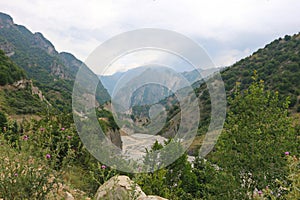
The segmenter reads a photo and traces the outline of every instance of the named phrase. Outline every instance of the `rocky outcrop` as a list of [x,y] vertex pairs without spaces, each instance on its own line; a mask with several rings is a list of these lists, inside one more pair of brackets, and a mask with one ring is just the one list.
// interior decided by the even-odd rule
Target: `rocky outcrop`
[[65,66],[69,67],[69,70],[73,73],[71,74],[76,74],[79,68],[83,66],[84,64],[83,62],[79,60],[73,55],[69,53],[65,52],[60,52],[62,53],[59,53],[60,58],[63,63]]
[[46,99],[43,95],[41,90],[38,89],[40,88],[33,86],[32,82],[31,81],[31,86],[32,94],[34,95],[38,95],[39,99],[42,101],[46,101]]
[[114,176],[106,182],[101,186],[99,188],[95,196],[95,200],[101,200],[105,199],[114,200],[125,200],[129,199],[146,200],[168,200],[166,199],[161,197],[155,196],[147,196],[138,185],[133,182],[129,177],[125,176]]
[[32,80],[29,80],[23,79],[21,80],[20,80],[12,84],[13,87],[17,89],[22,89],[31,88],[31,91],[32,95],[37,95],[41,101],[45,101],[49,106],[50,104],[45,97],[42,92],[39,88],[34,86]]
[[14,47],[11,43],[5,42],[1,42],[0,44],[0,48],[3,52],[4,50],[5,55],[9,57],[10,57],[15,54]]
[[13,82],[13,86],[18,89],[23,89],[28,87],[32,85],[32,82],[29,80],[23,79],[18,81],[14,83]]
[[60,64],[55,61],[51,64],[50,68],[51,70],[51,74],[56,76],[60,78],[61,79],[70,79],[69,74],[66,73],[63,65]]
[[14,24],[13,19],[8,15],[0,12],[0,28],[8,28]]
[[42,33],[37,32],[35,34],[34,32],[33,38],[34,36],[33,44],[34,46],[38,46],[40,48],[44,50],[49,54],[53,56],[58,54],[58,53],[55,49],[54,45],[41,34]]
[[121,149],[122,149],[122,144],[121,135],[119,130],[107,129],[109,130],[105,133],[107,137],[111,140],[112,143]]

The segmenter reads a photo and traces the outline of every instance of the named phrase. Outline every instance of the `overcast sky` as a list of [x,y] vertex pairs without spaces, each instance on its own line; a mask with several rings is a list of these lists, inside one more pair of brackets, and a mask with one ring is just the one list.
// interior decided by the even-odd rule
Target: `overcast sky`
[[113,36],[124,32],[141,28],[159,28],[172,30],[185,35],[200,44],[208,52],[216,66],[227,66],[252,53],[278,37],[282,37],[287,34],[294,34],[300,32],[300,0],[294,0],[180,0],[120,0],[116,1],[110,0],[53,0],[49,1],[41,0],[0,0],[1,12],[11,15],[16,23],[24,25],[33,32],[40,32],[55,45],[57,50],[70,52],[80,59],[84,61],[91,52],[99,45]]

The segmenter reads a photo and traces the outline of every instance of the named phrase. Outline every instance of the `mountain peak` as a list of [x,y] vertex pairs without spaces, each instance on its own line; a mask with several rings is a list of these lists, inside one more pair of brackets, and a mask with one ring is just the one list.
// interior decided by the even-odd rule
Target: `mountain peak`
[[53,44],[43,36],[43,34],[39,32],[35,32],[37,33],[34,33],[34,40],[36,44],[37,45],[41,48],[45,50],[51,55],[56,55],[57,53]]
[[4,13],[0,12],[0,28],[3,28],[4,26],[8,27],[6,26],[12,26],[14,24],[13,19],[12,17]]

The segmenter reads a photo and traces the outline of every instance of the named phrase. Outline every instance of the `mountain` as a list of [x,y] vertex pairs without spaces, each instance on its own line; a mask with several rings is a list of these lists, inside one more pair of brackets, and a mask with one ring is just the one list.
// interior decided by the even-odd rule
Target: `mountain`
[[6,56],[2,50],[0,50],[0,110],[6,113],[11,115],[30,114],[34,114],[41,111],[48,103],[44,98],[41,92],[38,88],[33,85],[32,81],[26,79],[26,76],[24,70],[15,64],[10,58]]
[[[41,89],[49,103],[60,110],[64,110],[71,111],[71,99],[73,84],[78,70],[81,66],[86,67],[83,63],[71,54],[63,52],[61,53],[57,52],[53,44],[40,33],[32,33],[25,27],[14,23],[12,18],[8,15],[0,12],[0,47],[5,53],[14,62],[24,70],[28,78],[32,80],[35,85]],[[101,83],[98,86],[100,94],[98,96],[99,103],[103,103],[109,100],[109,95]]]
[[[117,93],[119,89],[119,93],[124,93],[120,96],[128,96],[128,91],[131,95],[129,108],[137,107],[146,105],[151,105],[156,103],[164,99],[173,94],[178,90],[190,85],[196,87],[200,85],[203,81],[203,80],[198,70],[195,70],[183,72],[176,72],[170,69],[164,67],[156,66],[143,66],[123,72],[116,72],[115,74],[103,76],[99,75],[99,78],[105,87],[111,95],[121,95]],[[206,72],[207,75],[212,72]],[[205,72],[201,70],[201,74]]]
[[12,84],[17,81],[24,79],[26,76],[24,70],[19,67],[15,64],[6,56],[2,50],[0,50],[0,85],[3,86],[7,84]]
[[[115,87],[118,82],[118,81],[122,80],[122,82],[124,82],[124,78],[126,75],[126,79],[131,79],[138,76],[144,71],[148,68],[152,67],[151,66],[145,67],[142,66],[140,67],[128,70],[124,72],[117,72],[111,75],[99,75],[99,79],[100,79],[103,85],[108,91],[111,96]],[[194,69],[196,70],[181,72],[182,73],[179,72],[186,80],[192,84],[196,82],[201,79],[201,75],[200,75],[198,70]],[[161,73],[159,68],[156,68],[157,72],[157,73]]]
[[236,82],[240,82],[240,87],[243,89],[249,86],[254,70],[257,71],[258,77],[265,82],[267,89],[279,92],[280,95],[285,96],[289,96],[291,101],[290,108],[294,111],[296,111],[299,104],[298,97],[300,93],[300,34],[299,33],[292,36],[287,35],[283,38],[277,39],[264,47],[265,48],[260,49],[248,57],[243,59],[232,66],[226,69],[222,73],[222,77],[225,83],[226,90],[229,95],[232,91]]
[[[263,48],[258,50],[251,55],[237,62],[229,67],[221,69],[220,73],[223,80],[227,97],[232,97],[236,87],[240,87],[242,91],[249,86],[252,81],[252,77],[256,71],[258,75],[258,79],[264,80],[266,89],[279,93],[279,96],[282,100],[288,97],[290,98],[290,102],[289,109],[291,113],[300,112],[300,107],[299,103],[300,95],[300,40],[300,35],[299,33],[292,36],[285,36],[274,41],[267,45]],[[166,137],[173,137],[176,133],[181,119],[179,102],[174,95],[170,95],[169,97],[159,100],[159,103],[163,105],[168,113],[167,121],[164,127],[159,134]],[[194,90],[199,99],[199,103],[201,116],[198,133],[201,135],[205,133],[210,122],[211,103],[210,96],[206,83],[202,80],[193,84]],[[130,102],[136,102],[130,105],[133,109],[131,113],[134,115],[133,119],[139,121],[138,117],[143,118],[142,121],[148,121],[149,116],[148,115],[151,105],[139,104],[140,100],[148,103],[147,98],[148,96],[153,99],[154,94],[160,94],[152,87],[152,93],[148,91],[146,87],[142,87],[132,93],[134,94]],[[144,78],[136,79],[139,77],[146,77],[140,74],[130,81],[123,81],[130,86],[131,82],[142,82]],[[183,73],[187,79],[193,77],[193,72],[188,73]],[[206,81],[210,81],[210,76],[214,76],[212,71],[208,77],[207,76]],[[123,73],[119,73],[113,78],[125,76]],[[127,90],[123,89],[124,94],[119,96],[124,96]],[[158,76],[153,73],[152,76]]]
[[[224,82],[227,97],[231,97],[233,94],[237,85],[242,91],[249,86],[252,81],[252,77],[256,71],[259,79],[264,81],[266,89],[274,92],[278,92],[279,96],[282,100],[288,97],[290,101],[289,109],[291,113],[295,113],[300,112],[300,104],[299,106],[300,92],[300,33],[290,36],[287,35],[283,38],[279,38],[267,45],[263,48],[258,50],[251,55],[239,61],[233,65],[222,70],[220,74]],[[165,106],[168,113],[167,122],[159,134],[160,134],[166,137],[173,137],[176,133],[181,119],[179,102],[174,100],[173,95],[161,101],[160,103]],[[194,88],[195,92],[199,99],[200,111],[201,114],[198,132],[201,138],[204,133],[206,133],[210,120],[211,104],[209,92],[206,83],[196,83],[201,86]],[[196,146],[199,146],[202,140],[197,138]],[[148,112],[148,110],[144,111],[142,112]]]
[[[121,77],[127,72],[117,72],[111,75],[99,75],[99,79],[100,79],[104,87],[105,87],[111,96],[113,93],[114,88],[117,83],[120,78],[121,80]],[[127,71],[128,72],[131,70]]]

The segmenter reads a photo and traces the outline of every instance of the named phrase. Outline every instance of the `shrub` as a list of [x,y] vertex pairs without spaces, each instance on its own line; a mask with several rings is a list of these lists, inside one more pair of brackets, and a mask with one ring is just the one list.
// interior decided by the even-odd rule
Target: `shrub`
[[1,141],[0,150],[0,197],[7,199],[46,199],[46,197],[50,192],[54,190],[55,186],[57,183],[56,173],[48,166],[41,160],[33,157],[26,152],[19,152],[14,149],[10,148],[2,136],[1,135],[0,143]]

